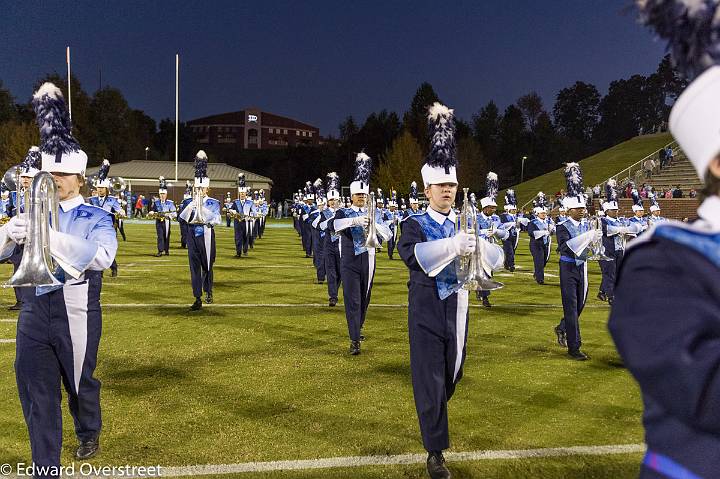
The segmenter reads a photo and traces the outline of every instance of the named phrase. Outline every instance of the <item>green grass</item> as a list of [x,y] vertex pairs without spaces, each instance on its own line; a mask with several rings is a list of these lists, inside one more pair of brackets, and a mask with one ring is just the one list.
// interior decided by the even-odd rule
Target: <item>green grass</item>
[[[358,455],[421,453],[422,449],[412,395],[407,340],[407,310],[403,307],[372,307],[368,313],[362,355],[350,357],[343,307],[207,307],[195,314],[186,310],[192,299],[186,253],[178,248],[178,227],[174,223],[171,256],[155,259],[155,230],[152,224],[127,224],[128,242],[120,242],[118,278],[105,277],[102,300],[106,304],[97,376],[103,382],[102,397],[104,424],[101,454],[92,462],[97,465],[166,465],[216,464]],[[585,348],[593,360],[582,363],[569,361],[554,341],[552,329],[561,316],[558,277],[547,277],[545,287],[534,284],[525,234],[518,247],[518,272],[498,275],[507,287],[492,294],[493,309],[471,308],[466,372],[449,406],[452,450],[463,451],[642,443],[640,416],[642,408],[636,384],[622,367],[606,328],[608,308],[592,298],[581,320]],[[215,290],[215,303],[326,303],[326,286],[312,284],[314,269],[302,253],[297,235],[288,224],[271,224],[248,258],[233,259],[232,230],[219,226]],[[464,462],[450,464],[457,477],[636,477],[640,456],[630,455]],[[29,444],[15,385],[13,344],[0,345],[0,462],[30,461]],[[379,255],[371,303],[399,305],[407,302],[407,271],[400,259],[389,261],[384,251]],[[248,478],[425,477],[421,465],[241,475]],[[63,461],[69,463],[76,442],[66,410]],[[600,274],[595,263],[590,270],[590,297],[595,298]],[[0,322],[0,338],[14,338],[15,323]],[[14,302],[11,290],[1,291],[3,304]],[[546,272],[557,275],[557,260],[553,256]],[[8,277],[12,267],[2,264],[0,274]],[[149,303],[143,307],[121,307],[128,303]],[[11,311],[0,317],[13,318]]]
[[[670,133],[659,133],[661,134],[646,135],[633,138],[580,161],[584,179],[584,184],[591,187],[603,182],[613,175],[628,167],[672,141]],[[561,168],[511,187],[515,190],[519,207],[534,198],[539,191],[543,191],[546,195],[554,197],[555,193],[566,188],[564,170]],[[504,190],[498,195],[500,199],[504,198]]]

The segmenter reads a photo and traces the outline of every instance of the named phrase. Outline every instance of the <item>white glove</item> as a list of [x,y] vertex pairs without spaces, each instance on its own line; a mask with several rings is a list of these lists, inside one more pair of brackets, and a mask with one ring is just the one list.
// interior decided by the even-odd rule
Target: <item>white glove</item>
[[28,217],[23,213],[11,218],[6,225],[6,230],[9,238],[18,244],[24,244],[27,237],[27,233],[29,222],[26,218]]
[[602,235],[602,230],[598,228],[594,230],[593,241],[598,241],[602,239],[603,233]]
[[369,218],[366,216],[358,216],[353,218],[352,223],[353,226],[360,226],[364,228],[369,224]]
[[456,255],[459,256],[465,256],[471,254],[475,251],[476,245],[476,240],[474,232],[460,232],[452,237],[452,246]]

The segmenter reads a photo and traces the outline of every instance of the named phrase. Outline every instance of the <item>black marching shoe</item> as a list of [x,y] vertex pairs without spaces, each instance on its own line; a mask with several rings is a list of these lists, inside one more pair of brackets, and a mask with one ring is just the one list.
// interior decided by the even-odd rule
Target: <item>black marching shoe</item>
[[157,252],[159,253],[155,254],[155,257],[160,257],[164,254],[161,252]]
[[490,302],[488,297],[483,297],[482,300],[482,305],[486,308],[491,308],[492,306]]
[[91,458],[95,456],[99,450],[99,438],[97,438],[87,441],[80,441],[79,446],[76,451],[75,456],[78,460],[86,460]]
[[165,251],[165,256],[169,256],[169,251]]
[[537,281],[538,286],[539,285],[544,285],[544,283],[545,285],[544,280],[539,280],[541,281]]
[[614,297],[609,297],[608,295],[607,300],[610,306],[611,305],[612,305],[614,301]]
[[190,310],[193,311],[197,311],[201,309],[202,307],[202,302],[200,297],[196,298],[194,303],[191,305]]
[[351,355],[359,355],[360,353],[360,342],[358,341],[351,341],[350,350],[351,351],[349,351]]
[[336,298],[330,298],[329,301],[329,307],[335,307],[337,305],[338,299]]
[[557,343],[562,347],[567,347],[566,337],[566,333],[559,326],[555,326],[557,327],[554,327],[554,331],[557,337]]
[[607,297],[605,292],[599,291],[597,295],[597,299],[601,301],[608,301],[608,297]]
[[514,267],[516,266],[511,266],[509,269],[510,272],[514,272],[516,268]]
[[213,303],[213,295],[210,293],[206,293],[206,297],[205,299],[207,304],[209,304]]
[[17,301],[14,305],[10,306],[8,309],[13,311],[17,311],[21,310],[22,306],[22,302],[21,301]]
[[432,479],[451,479],[452,476],[445,464],[445,460],[443,456],[442,452],[432,452],[428,454],[427,463],[427,469],[429,474]]
[[588,356],[584,353],[578,349],[578,350],[573,351],[569,351],[568,354],[569,355],[571,359],[579,361],[584,361],[589,359],[589,356]]

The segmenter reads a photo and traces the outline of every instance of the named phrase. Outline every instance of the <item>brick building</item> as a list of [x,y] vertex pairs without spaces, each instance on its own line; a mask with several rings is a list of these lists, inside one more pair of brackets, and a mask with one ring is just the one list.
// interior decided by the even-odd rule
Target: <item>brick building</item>
[[199,147],[212,151],[221,151],[225,152],[243,149],[276,149],[300,145],[317,146],[320,139],[319,128],[293,119],[262,111],[257,108],[247,108],[240,111],[219,114],[196,119],[187,122],[188,127]]

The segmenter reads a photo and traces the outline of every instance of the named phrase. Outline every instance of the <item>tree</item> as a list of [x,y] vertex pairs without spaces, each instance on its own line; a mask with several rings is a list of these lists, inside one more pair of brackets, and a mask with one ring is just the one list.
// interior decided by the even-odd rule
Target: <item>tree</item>
[[641,133],[644,119],[648,116],[648,105],[646,95],[644,91],[647,80],[643,75],[633,75],[628,80],[622,79],[611,82],[608,93],[600,102],[599,109],[601,117],[593,136],[596,143],[600,148],[606,148],[631,138]]
[[403,115],[403,128],[411,133],[421,146],[424,152],[429,148],[429,138],[427,120],[428,108],[435,102],[441,101],[433,88],[429,83],[423,82],[417,90],[411,102],[410,109]]
[[489,168],[492,169],[497,162],[499,139],[500,125],[502,118],[497,106],[494,102],[490,101],[476,114],[472,118],[472,125],[473,135],[483,152]]
[[17,114],[14,103],[14,99],[9,90],[4,88],[1,79],[0,82],[0,123],[2,123],[13,120],[17,119]]
[[598,108],[600,101],[600,94],[594,85],[578,81],[573,86],[562,89],[557,95],[553,111],[555,126],[559,134],[569,139],[589,144],[594,130],[597,125],[599,118]]
[[397,114],[393,112],[388,113],[386,109],[380,112],[370,114],[363,125],[354,137],[350,144],[354,144],[358,149],[364,149],[367,154],[374,158],[378,158],[390,147],[400,131],[400,123]]
[[529,146],[525,132],[526,126],[523,114],[517,106],[513,105],[509,105],[505,111],[502,119],[500,123],[499,136],[499,161],[492,167],[499,176],[500,184],[513,184],[520,180],[520,168],[521,158],[528,155]]
[[405,129],[396,139],[384,155],[379,165],[375,170],[373,183],[388,193],[393,188],[397,190],[400,196],[407,196],[411,181],[417,181],[421,191],[422,185],[420,174],[424,156],[422,150],[412,134]]
[[[458,162],[457,173],[459,185],[469,188],[471,192],[479,193],[484,187],[486,174],[490,169],[489,165],[477,140],[471,136],[457,138],[457,154]],[[462,190],[460,190],[460,198],[462,198]]]
[[39,131],[36,123],[26,122],[19,122],[9,121],[0,124],[0,174],[3,174],[9,167],[19,164],[24,158],[30,146],[35,145],[39,145]]
[[517,105],[523,115],[526,126],[531,132],[534,132],[540,114],[544,112],[542,101],[538,93],[533,91],[528,94],[521,97],[517,100]]
[[339,127],[340,137],[340,141],[344,143],[349,142],[357,135],[359,129],[352,116],[348,116],[344,121],[340,123]]

